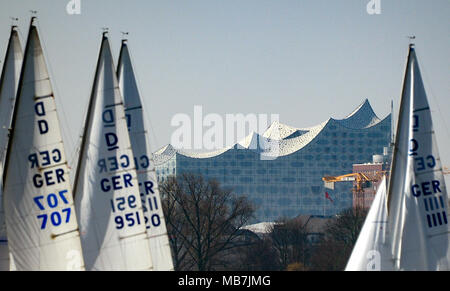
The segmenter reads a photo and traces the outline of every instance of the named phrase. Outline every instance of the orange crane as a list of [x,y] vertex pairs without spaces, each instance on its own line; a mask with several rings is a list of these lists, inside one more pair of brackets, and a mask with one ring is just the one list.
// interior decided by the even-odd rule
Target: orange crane
[[[361,202],[359,206],[365,207],[365,202],[364,188],[367,188],[369,182],[373,182],[372,183],[380,181],[387,171],[376,171],[372,174],[366,173],[351,173],[343,175],[337,176],[326,176],[321,179],[324,181],[325,188],[334,189],[334,182],[340,182],[353,181],[354,185],[353,189],[354,199],[356,198]],[[362,200],[358,199],[362,197]]]

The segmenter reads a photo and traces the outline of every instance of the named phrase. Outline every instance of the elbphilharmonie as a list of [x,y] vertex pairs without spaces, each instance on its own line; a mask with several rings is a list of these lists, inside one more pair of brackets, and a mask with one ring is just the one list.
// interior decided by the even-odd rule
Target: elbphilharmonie
[[[243,140],[230,147],[207,153],[197,153],[176,149],[170,144],[155,152],[153,156],[159,181],[163,181],[169,176],[184,173],[198,173],[209,179],[216,179],[225,187],[232,188],[235,193],[247,196],[256,205],[256,214],[255,223],[273,221],[283,217],[290,218],[305,214],[321,216],[330,216],[352,207],[352,183],[337,183],[333,190],[325,188],[322,177],[329,175],[334,176],[351,173],[354,164],[372,163],[374,155],[384,155],[391,142],[391,113],[381,119],[376,115],[367,99],[344,119],[331,118],[315,126],[308,128],[297,128],[276,122],[272,123],[263,134],[252,133]],[[277,146],[277,157],[273,159],[261,159],[261,154],[265,150],[259,145],[274,142]]]

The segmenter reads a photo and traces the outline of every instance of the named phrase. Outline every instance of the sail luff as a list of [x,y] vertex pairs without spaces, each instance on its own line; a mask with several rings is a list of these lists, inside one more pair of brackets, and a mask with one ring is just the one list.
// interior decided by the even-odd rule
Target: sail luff
[[5,214],[9,247],[14,259],[17,270],[84,270],[84,263],[82,257],[81,247],[68,174],[68,168],[51,84],[37,30],[34,16],[30,24],[12,121],[12,130],[10,135],[4,172],[4,192]]
[[152,264],[148,237],[145,227],[145,219],[140,198],[136,170],[133,163],[133,154],[126,125],[123,103],[119,88],[108,39],[107,34],[103,33],[101,46],[85,125],[80,159],[77,169],[77,176],[75,182],[75,197],[86,266],[87,270],[152,270]]
[[10,255],[7,243],[6,228],[3,204],[3,167],[5,159],[7,146],[9,138],[9,129],[10,129],[16,94],[19,81],[21,65],[22,67],[23,54],[16,26],[12,26],[9,40],[3,66],[2,73],[0,79],[0,270],[10,270]]
[[[86,144],[87,140],[85,137],[89,136],[89,131],[90,127],[89,126],[92,122],[92,112],[94,108],[96,95],[95,97],[96,88],[93,86],[89,100],[89,103],[85,120],[82,136],[79,155],[77,163],[75,176],[74,181],[78,181],[79,179],[80,171],[82,168],[83,157],[87,156],[86,155]],[[100,68],[101,52],[102,54],[104,44],[106,40],[106,32],[104,32],[100,48],[95,72],[94,76],[97,76]],[[76,196],[78,183],[74,182],[73,195]],[[96,86],[96,82],[92,85]]]
[[408,148],[408,138],[406,134],[409,127],[409,114],[410,100],[406,94],[410,89],[410,77],[408,73],[410,71],[411,45],[409,48],[405,71],[403,80],[400,105],[397,123],[395,139],[393,146],[393,151],[387,195],[387,209],[389,217],[389,229],[388,234],[390,238],[391,253],[393,266],[398,266],[401,249],[401,236],[404,217],[404,193],[406,169],[406,156],[404,150]]
[[[21,87],[22,74],[23,74],[21,69],[23,65],[23,56],[22,54],[22,59],[20,63],[20,69],[18,70],[19,76],[17,82],[13,99],[14,99],[14,102],[12,106],[12,110],[11,117],[10,117],[8,130],[13,127],[12,126],[13,122],[14,124],[14,115],[16,100],[16,96],[20,92],[18,92]],[[6,175],[6,171],[5,170],[7,166],[8,159],[6,154],[9,150],[10,144],[9,142],[4,142],[4,146],[6,146],[6,149],[4,149],[4,156],[2,157],[3,167],[2,177],[4,182],[4,180]],[[12,136],[15,133],[11,131],[12,132],[8,132],[8,140],[11,140]],[[12,32],[14,27],[12,27],[11,30],[11,34],[14,33]],[[1,84],[3,85],[4,81],[3,79]],[[28,44],[28,39],[29,37],[28,35],[27,42]],[[25,49],[25,55],[26,53],[26,47]],[[3,71],[2,73],[2,78],[3,78]],[[2,92],[3,90],[3,86],[2,87]],[[17,36],[17,31],[16,34]],[[18,40],[18,35],[17,38]]]
[[117,73],[120,89],[124,100],[128,129],[136,167],[138,171],[138,179],[140,187],[141,198],[144,206],[144,213],[147,218],[146,228],[150,239],[150,248],[153,262],[154,270],[165,271],[173,270],[173,264],[170,246],[161,201],[157,180],[147,133],[144,123],[143,108],[126,40],[122,40],[122,44],[120,52]]

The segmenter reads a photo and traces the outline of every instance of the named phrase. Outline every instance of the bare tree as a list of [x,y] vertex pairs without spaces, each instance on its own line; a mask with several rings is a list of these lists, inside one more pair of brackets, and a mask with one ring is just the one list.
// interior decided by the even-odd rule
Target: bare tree
[[249,245],[243,247],[239,249],[239,254],[240,256],[238,261],[239,265],[235,270],[246,271],[276,271],[280,270],[278,255],[276,251],[273,247],[272,242],[269,237],[264,236],[254,241]]
[[165,183],[160,184],[160,188],[162,195],[162,202],[165,215],[166,224],[168,229],[169,239],[171,246],[174,265],[175,270],[183,270],[190,269],[193,264],[192,260],[188,260],[188,253],[185,240],[182,238],[188,234],[180,235],[175,233],[174,230],[184,231],[187,230],[187,221],[184,219],[179,207],[176,199],[174,199],[178,194],[180,190],[177,186],[176,181],[174,177],[169,177]]
[[228,250],[244,245],[246,240],[240,240],[240,234],[239,229],[248,222],[255,211],[245,196],[237,196],[231,190],[221,188],[218,182],[214,180],[206,180],[201,176],[190,174],[183,174],[174,178],[170,178],[160,186],[166,215],[166,222],[173,251],[176,270],[213,270],[217,262],[223,263],[223,258],[219,258],[221,254],[226,254]]
[[270,230],[270,238],[272,242],[272,245],[278,255],[279,263],[281,269],[285,271],[290,264],[300,264],[304,266],[307,264],[311,249],[311,244],[308,240],[308,235],[310,232],[308,225],[309,220],[304,221],[304,219],[296,218],[294,219],[282,219],[273,225]]
[[355,209],[349,209],[336,216],[336,218],[330,221],[325,228],[325,234],[322,240],[317,247],[312,258],[312,268],[315,270],[324,270],[333,271],[344,270],[353,248],[355,244],[367,214],[367,209],[357,208]]

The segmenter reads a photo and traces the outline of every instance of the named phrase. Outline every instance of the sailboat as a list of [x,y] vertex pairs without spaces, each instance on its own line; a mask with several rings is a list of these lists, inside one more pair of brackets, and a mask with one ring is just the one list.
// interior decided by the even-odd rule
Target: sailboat
[[147,231],[150,239],[150,248],[154,271],[168,271],[173,270],[173,264],[166,226],[160,198],[155,170],[148,141],[147,131],[145,130],[142,104],[128,48],[127,40],[123,39],[121,47],[117,71],[118,80],[121,93],[124,99],[125,113],[137,173],[145,218]]
[[442,170],[442,166],[432,123],[432,118],[415,51],[415,46],[410,44],[407,66],[404,81],[391,170],[391,176],[388,191],[388,222],[392,248],[391,253],[395,270],[450,270],[450,233],[448,213],[448,195]]
[[125,112],[108,39],[108,32],[103,32],[101,46],[84,128],[74,186],[75,200],[81,235],[84,257],[87,270],[151,270],[153,266],[150,251],[150,247],[140,195],[137,175],[125,117]]
[[[387,195],[387,216],[386,247],[383,251],[382,257],[388,257],[390,265],[380,270],[450,270],[450,235],[448,207],[448,195],[442,170],[442,166],[432,123],[432,117],[418,63],[414,44],[410,44],[402,91],[401,100]],[[353,251],[355,256],[367,256],[358,245]],[[363,230],[366,226],[371,220],[366,220]],[[382,206],[373,203],[373,208]]]
[[67,163],[56,108],[55,100],[36,25],[36,17],[32,17],[29,30],[12,119],[12,123],[3,175],[4,205],[9,250],[12,254],[17,270],[84,270],[84,265],[78,228],[74,207]]
[[3,197],[2,193],[3,183],[3,167],[6,156],[6,151],[9,138],[9,130],[11,123],[15,100],[20,74],[20,70],[22,65],[23,55],[22,49],[18,35],[17,26],[12,25],[11,31],[3,66],[0,82],[0,271],[5,271],[10,270],[10,256],[9,249],[7,244],[6,227],[3,204]]

